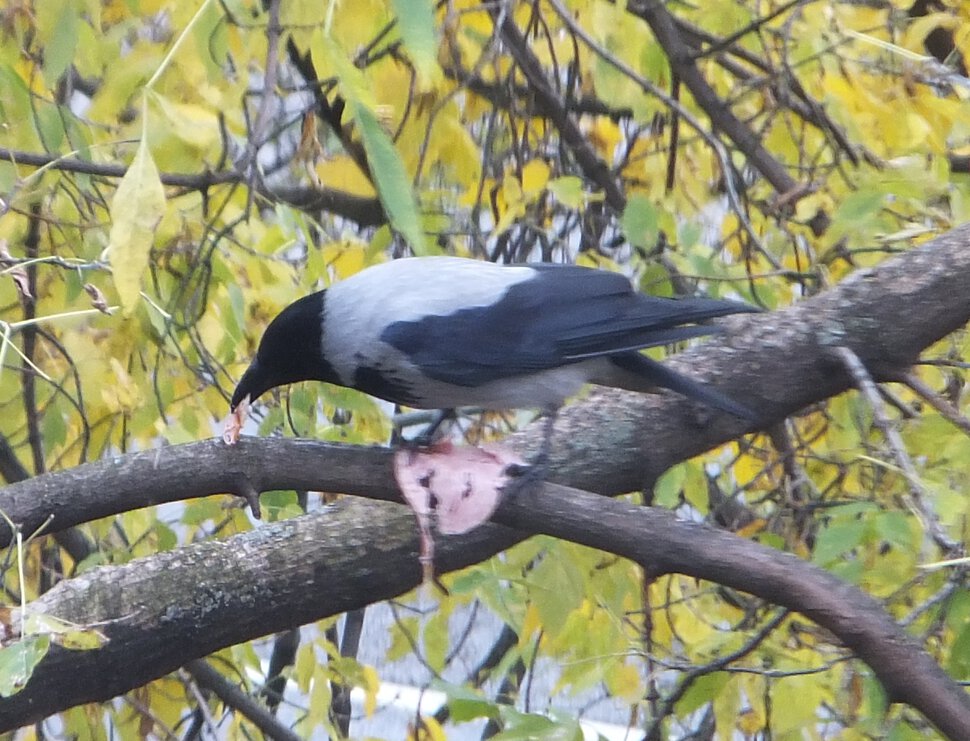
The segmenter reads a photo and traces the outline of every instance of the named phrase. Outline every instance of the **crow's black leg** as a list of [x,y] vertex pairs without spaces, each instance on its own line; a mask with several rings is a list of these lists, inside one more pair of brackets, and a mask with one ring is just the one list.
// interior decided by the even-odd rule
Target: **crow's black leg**
[[536,487],[543,483],[549,471],[549,461],[551,453],[553,430],[558,413],[558,409],[546,411],[543,416],[542,433],[542,440],[538,451],[527,465],[516,465],[510,466],[505,470],[511,480],[503,489],[504,496],[515,496],[524,490]]
[[430,447],[434,441],[437,434],[441,426],[447,421],[456,420],[456,413],[454,409],[442,409],[440,410],[435,410],[435,414],[432,420],[423,431],[408,442],[411,445],[419,447]]

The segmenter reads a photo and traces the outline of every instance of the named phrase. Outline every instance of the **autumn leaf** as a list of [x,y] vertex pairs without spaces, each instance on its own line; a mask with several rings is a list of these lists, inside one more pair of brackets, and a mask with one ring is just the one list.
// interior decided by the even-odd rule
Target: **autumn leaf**
[[17,693],[26,685],[36,666],[47,653],[51,643],[50,637],[46,635],[35,635],[23,639],[4,647],[0,648],[0,697],[9,697]]
[[124,316],[130,316],[138,303],[141,287],[142,276],[147,268],[155,230],[165,211],[165,195],[159,174],[143,135],[134,158],[113,197],[110,210],[112,224],[109,238],[108,255],[116,288],[120,296]]
[[110,315],[112,312],[102,291],[95,285],[91,283],[86,283],[82,287],[91,299],[92,306],[103,313]]

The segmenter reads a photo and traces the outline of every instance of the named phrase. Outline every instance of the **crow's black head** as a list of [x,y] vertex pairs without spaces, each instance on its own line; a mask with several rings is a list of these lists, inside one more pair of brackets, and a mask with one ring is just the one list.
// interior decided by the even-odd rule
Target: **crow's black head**
[[323,311],[325,292],[321,291],[300,299],[287,307],[269,324],[260,342],[256,357],[242,377],[233,394],[230,407],[234,411],[243,400],[254,401],[265,392],[275,387],[306,380],[337,381],[333,369],[323,356],[321,346],[321,336],[323,329]]

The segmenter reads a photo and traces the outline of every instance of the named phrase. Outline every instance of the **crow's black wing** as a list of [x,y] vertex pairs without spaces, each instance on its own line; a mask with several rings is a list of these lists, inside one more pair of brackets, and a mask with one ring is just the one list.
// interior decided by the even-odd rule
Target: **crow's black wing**
[[754,310],[743,303],[710,299],[671,299],[651,297],[635,292],[626,278],[619,274],[573,266],[551,265],[532,265],[534,276],[511,286],[499,300],[486,306],[465,308],[444,316],[433,315],[389,325],[381,338],[402,352],[427,375],[443,382],[472,387],[494,380],[538,372],[585,359],[670,343],[712,332],[711,326],[679,326],[723,315]]

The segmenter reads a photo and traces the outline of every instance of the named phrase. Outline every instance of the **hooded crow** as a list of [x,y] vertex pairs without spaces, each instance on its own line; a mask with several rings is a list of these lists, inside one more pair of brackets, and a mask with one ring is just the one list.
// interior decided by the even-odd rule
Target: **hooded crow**
[[715,327],[700,323],[715,317],[758,310],[741,302],[703,298],[659,298],[636,292],[627,278],[616,273],[570,265],[536,264],[501,265],[457,257],[400,258],[370,268],[287,306],[267,327],[252,362],[231,396],[232,411],[277,386],[309,380],[333,383],[409,407],[439,409],[474,406],[490,409],[537,408],[550,417],[587,382],[641,392],[663,387],[733,415],[752,420],[753,412],[716,390],[692,380],[641,354],[640,350],[717,332]]

